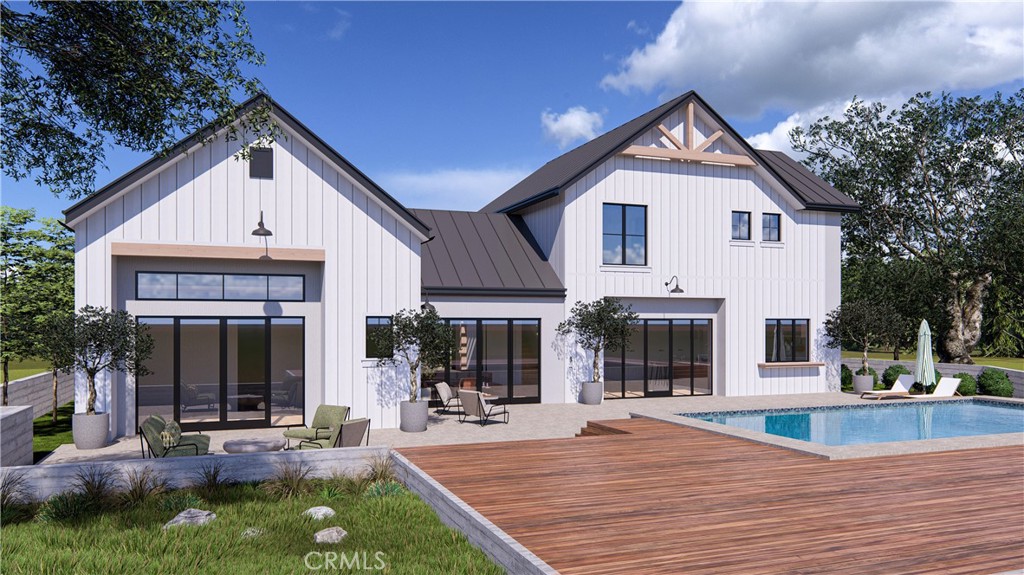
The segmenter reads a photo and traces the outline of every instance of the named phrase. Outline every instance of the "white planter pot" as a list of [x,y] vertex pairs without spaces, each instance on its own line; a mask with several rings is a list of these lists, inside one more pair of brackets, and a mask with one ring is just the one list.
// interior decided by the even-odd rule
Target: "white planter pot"
[[427,400],[421,399],[414,403],[407,401],[402,401],[400,405],[400,430],[407,432],[422,432],[426,430],[427,426],[429,405]]
[[600,405],[603,400],[604,387],[603,382],[592,381],[582,383],[582,387],[580,393],[580,402],[589,405]]
[[855,393],[862,393],[872,391],[874,386],[874,378],[870,375],[853,375],[853,385]]
[[81,450],[102,448],[107,445],[110,425],[110,414],[106,413],[90,415],[83,413],[74,413],[73,418],[73,438],[76,448]]

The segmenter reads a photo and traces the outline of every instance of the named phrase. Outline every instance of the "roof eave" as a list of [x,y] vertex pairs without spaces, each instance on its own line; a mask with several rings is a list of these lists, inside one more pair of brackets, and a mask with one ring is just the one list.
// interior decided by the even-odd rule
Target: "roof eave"
[[479,296],[502,297],[518,297],[541,298],[551,297],[564,299],[567,293],[565,288],[508,288],[478,287],[422,286],[420,294],[430,296]]

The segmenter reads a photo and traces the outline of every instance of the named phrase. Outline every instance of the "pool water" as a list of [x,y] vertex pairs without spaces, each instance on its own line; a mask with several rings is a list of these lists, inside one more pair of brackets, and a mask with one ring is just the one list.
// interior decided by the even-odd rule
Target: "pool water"
[[1024,405],[981,401],[915,402],[911,403],[784,410],[772,410],[686,414],[680,415],[720,424],[826,445],[849,445],[1024,432]]

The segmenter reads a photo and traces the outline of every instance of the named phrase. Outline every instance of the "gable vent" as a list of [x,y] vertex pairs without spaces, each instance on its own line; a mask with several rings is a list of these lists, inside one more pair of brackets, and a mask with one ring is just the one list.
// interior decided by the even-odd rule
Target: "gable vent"
[[249,169],[249,174],[250,178],[259,179],[273,179],[273,148],[252,148],[250,152]]

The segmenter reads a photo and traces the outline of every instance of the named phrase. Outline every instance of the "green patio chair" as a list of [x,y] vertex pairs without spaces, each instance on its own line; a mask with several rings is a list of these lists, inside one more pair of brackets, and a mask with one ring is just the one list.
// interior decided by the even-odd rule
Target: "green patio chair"
[[368,446],[369,436],[370,419],[366,418],[344,421],[337,429],[333,430],[329,438],[310,441],[301,441],[298,446],[299,450],[310,449],[323,449],[335,447],[356,447],[360,445],[364,436],[366,437],[366,443]]
[[330,438],[332,434],[332,429],[337,429],[339,425],[348,418],[349,410],[348,406],[320,405],[316,411],[310,426],[293,429],[289,427],[283,434],[289,444],[292,439],[303,441],[316,441]]
[[201,433],[182,434],[173,445],[166,446],[161,436],[167,422],[159,415],[152,415],[147,418],[139,428],[140,442],[144,459],[148,451],[150,457],[156,458],[201,455],[209,454],[210,437]]

